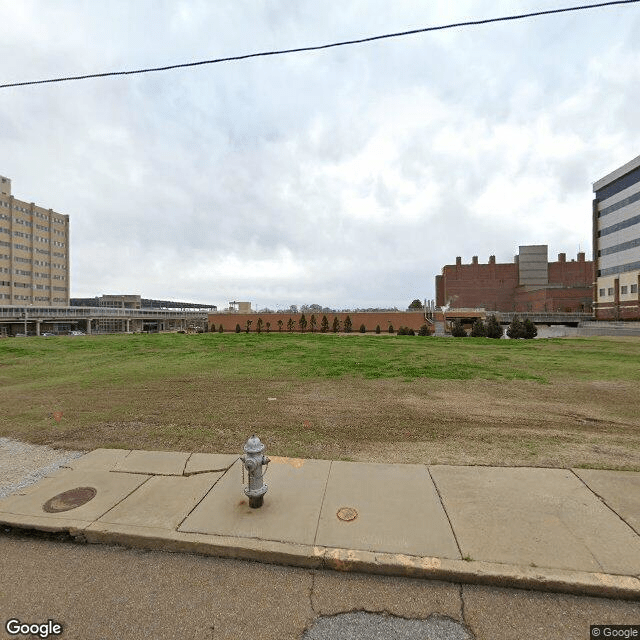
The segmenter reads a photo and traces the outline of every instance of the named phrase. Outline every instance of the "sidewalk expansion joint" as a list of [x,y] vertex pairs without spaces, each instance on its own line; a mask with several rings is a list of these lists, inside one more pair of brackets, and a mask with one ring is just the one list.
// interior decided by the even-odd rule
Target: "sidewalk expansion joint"
[[[150,480],[154,476],[150,475],[147,479],[133,489],[127,494],[103,513],[99,516],[95,518],[93,522],[96,522],[106,515],[128,498]],[[147,473],[142,475],[148,475]]]
[[447,510],[443,499],[438,486],[436,482],[431,473],[429,466],[425,465],[428,473],[436,490],[439,499],[442,507],[447,518],[453,536],[461,559],[464,559],[461,548],[450,517]]
[[313,545],[317,545],[317,537],[319,529],[320,521],[321,517],[327,490],[328,484],[332,469],[333,461],[330,461],[329,467],[322,496],[322,499],[320,503],[320,507],[318,513],[318,517],[314,536]]
[[590,492],[600,500],[604,505],[608,509],[614,514],[627,526],[637,535],[640,536],[640,531],[638,531],[617,512],[614,508],[609,505],[605,499],[594,490],[571,468],[567,470],[569,470],[587,489]]

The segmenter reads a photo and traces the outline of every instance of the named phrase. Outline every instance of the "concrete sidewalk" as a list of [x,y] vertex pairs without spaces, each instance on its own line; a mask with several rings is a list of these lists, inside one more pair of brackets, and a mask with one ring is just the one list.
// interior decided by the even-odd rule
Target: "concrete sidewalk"
[[250,509],[243,491],[242,466],[235,455],[98,449],[69,463],[68,467],[15,495],[0,500],[0,524],[69,534],[92,543],[115,543],[134,547],[179,551],[300,566],[382,574],[640,600],[640,473],[574,469],[508,468],[371,464],[272,457],[265,480],[269,486],[262,509]]

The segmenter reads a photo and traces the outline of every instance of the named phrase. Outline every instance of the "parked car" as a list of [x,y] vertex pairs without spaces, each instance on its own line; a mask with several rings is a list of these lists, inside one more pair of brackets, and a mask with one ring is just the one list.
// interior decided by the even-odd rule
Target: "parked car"
[[39,335],[42,337],[52,337],[56,334],[49,332],[44,332]]
[[84,336],[86,335],[85,332],[77,330],[73,330],[75,331],[70,331],[69,334],[71,336]]

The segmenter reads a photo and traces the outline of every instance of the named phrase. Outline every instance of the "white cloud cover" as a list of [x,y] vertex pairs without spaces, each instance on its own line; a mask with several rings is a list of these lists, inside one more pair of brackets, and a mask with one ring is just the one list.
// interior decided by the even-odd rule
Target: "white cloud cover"
[[[12,178],[15,196],[71,215],[71,296],[125,293],[226,305],[229,300],[249,300],[261,308],[317,303],[334,307],[405,306],[415,298],[434,298],[433,277],[458,256],[510,261],[519,244],[548,243],[550,253],[591,251],[591,183],[639,154],[638,105],[640,101],[640,4],[423,34],[349,47],[149,74],[0,90],[0,173]],[[0,83],[150,66],[316,44],[441,24],[554,8],[560,0],[425,2],[416,0],[307,3],[288,0],[150,1],[94,3],[0,0]]]

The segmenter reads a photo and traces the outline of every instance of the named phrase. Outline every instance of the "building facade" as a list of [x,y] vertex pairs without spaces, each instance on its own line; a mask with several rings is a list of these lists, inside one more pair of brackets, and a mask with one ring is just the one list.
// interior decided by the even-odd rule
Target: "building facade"
[[11,180],[0,175],[0,305],[68,306],[70,293],[69,248],[69,217],[14,197],[11,192]]
[[496,263],[495,256],[490,256],[488,264],[480,264],[476,255],[470,264],[462,264],[461,256],[456,259],[456,264],[443,266],[442,275],[436,276],[436,305],[440,307],[475,309],[480,308],[492,311],[513,312],[592,312],[593,288],[593,262],[585,260],[585,253],[579,252],[576,260],[566,261],[566,253],[559,253],[557,262],[549,262],[547,245],[520,246],[513,263]]
[[593,202],[593,251],[595,267],[594,304],[596,318],[606,320],[640,320],[640,155],[633,160],[594,183],[593,188],[595,195]]

